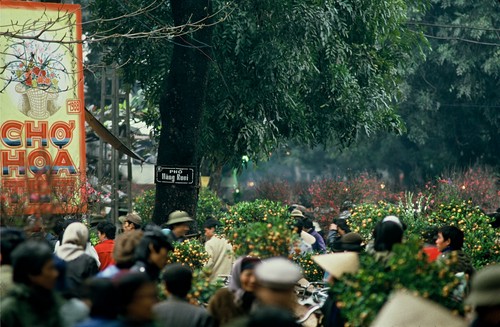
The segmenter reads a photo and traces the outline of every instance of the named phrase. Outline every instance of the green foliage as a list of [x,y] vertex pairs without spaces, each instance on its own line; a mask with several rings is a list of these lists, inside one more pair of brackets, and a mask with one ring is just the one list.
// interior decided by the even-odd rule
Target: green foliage
[[196,239],[188,239],[180,243],[174,243],[174,251],[169,252],[168,257],[168,263],[180,263],[194,270],[203,268],[206,263],[208,262],[209,256],[205,249],[204,245]]
[[199,194],[197,206],[196,216],[196,220],[198,225],[199,230],[202,230],[202,226],[206,219],[210,217],[218,219],[221,214],[221,209],[223,205],[222,201],[217,197],[216,193],[207,188],[202,188]]
[[500,263],[500,245],[497,241],[500,237],[500,231],[493,229],[490,223],[491,219],[482,212],[479,207],[473,205],[471,201],[465,201],[457,202],[453,201],[447,204],[440,204],[438,208],[428,216],[428,224],[440,226],[447,225],[455,226],[464,232],[464,245],[463,250],[472,260],[473,266],[478,269],[487,264]]
[[296,236],[284,220],[280,222],[267,223],[263,222],[252,222],[240,227],[231,229],[231,233],[226,233],[226,238],[233,246],[235,256],[249,255],[261,258],[266,258],[278,256],[288,256],[292,248],[293,237]]
[[375,225],[385,217],[390,215],[394,215],[400,217],[402,212],[400,208],[394,205],[381,201],[376,204],[362,204],[355,207],[352,211],[351,216],[347,221],[352,231],[360,234],[365,242],[367,242],[372,239],[372,233]]
[[220,219],[224,227],[224,232],[226,233],[233,229],[246,226],[249,223],[258,222],[262,222],[266,223],[271,222],[281,222],[292,225],[293,223],[289,214],[285,206],[280,203],[267,200],[256,200],[252,202],[240,202],[229,208],[227,213]]
[[144,191],[134,199],[134,209],[139,215],[144,223],[151,221],[153,213],[155,202],[155,188],[150,190]]
[[369,326],[393,290],[406,289],[415,294],[439,303],[454,311],[463,312],[462,304],[451,296],[460,282],[452,273],[448,271],[446,266],[441,266],[435,263],[429,263],[421,250],[421,243],[415,239],[411,239],[404,244],[394,246],[392,255],[385,264],[366,254],[360,256],[360,270],[355,274],[346,274],[340,280],[335,282],[331,290],[337,300],[340,309],[350,326]]
[[323,280],[324,274],[324,270],[318,265],[313,261],[312,256],[319,254],[317,253],[307,253],[302,255],[298,254],[293,254],[293,261],[300,266],[302,270],[303,276],[307,281],[312,282],[319,282]]
[[210,282],[211,271],[207,268],[203,268],[194,270],[193,275],[192,287],[187,297],[190,302],[196,305],[207,304],[210,299],[215,293],[219,288],[223,287],[223,283],[221,281],[217,281],[213,283]]
[[[347,145],[362,131],[370,134],[377,130],[401,131],[403,127],[391,105],[398,94],[397,84],[401,76],[401,67],[419,37],[418,33],[410,33],[405,24],[407,5],[402,1],[362,2],[354,1],[328,2],[285,0],[284,1],[248,1],[230,2],[231,15],[222,23],[215,26],[213,42],[214,64],[209,79],[209,89],[202,136],[206,156],[216,163],[230,162],[239,167],[241,155],[247,155],[253,160],[265,159],[282,142],[294,139],[306,144],[338,144]],[[216,1],[215,10],[225,8],[229,3]]]
[[288,212],[284,206],[279,203],[266,200],[257,200],[253,202],[241,202],[230,208],[221,221],[223,225],[223,231],[228,242],[232,244],[236,256],[245,255],[251,255],[263,258],[275,256],[288,256],[292,248],[292,243],[294,235],[292,230],[293,222]]
[[89,229],[89,236],[91,245],[94,246],[98,244],[99,243],[99,239],[97,234],[97,230],[95,229]]

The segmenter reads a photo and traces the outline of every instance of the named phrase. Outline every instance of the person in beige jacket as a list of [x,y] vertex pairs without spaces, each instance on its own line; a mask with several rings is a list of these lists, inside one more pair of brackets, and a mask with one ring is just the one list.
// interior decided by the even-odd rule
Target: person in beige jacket
[[211,280],[212,282],[216,281],[217,277],[221,275],[230,275],[234,258],[232,247],[226,239],[216,234],[216,229],[220,224],[216,219],[208,218],[203,225],[206,239],[205,248],[209,256],[209,260],[206,265],[206,267],[212,270]]

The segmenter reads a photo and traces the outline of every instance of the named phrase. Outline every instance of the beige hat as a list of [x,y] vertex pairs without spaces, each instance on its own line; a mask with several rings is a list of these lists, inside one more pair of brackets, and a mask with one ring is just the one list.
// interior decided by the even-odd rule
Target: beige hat
[[126,221],[129,221],[137,225],[141,225],[142,223],[142,218],[135,212],[131,212],[133,213],[129,213],[125,216],[121,216],[120,215],[119,220],[122,224]]
[[354,273],[358,271],[359,267],[359,258],[357,253],[353,252],[345,252],[341,253],[335,253],[322,255],[312,256],[313,260],[322,268],[327,272],[336,278],[340,278],[344,273]]
[[488,266],[479,271],[472,277],[471,286],[471,292],[464,302],[476,306],[485,306],[500,305],[500,264]]
[[443,327],[466,327],[467,323],[462,319],[454,315],[447,309],[436,303],[426,299],[412,295],[404,291],[398,291],[393,293],[388,301],[384,305],[371,325],[371,327],[403,326],[408,327],[436,326]]
[[295,285],[302,277],[301,269],[298,265],[291,261],[282,257],[274,257],[272,258],[266,259],[256,266],[255,271],[255,276],[259,285],[269,288],[285,290],[292,289]]
[[192,222],[193,220],[186,211],[176,210],[169,214],[168,218],[167,225],[171,225],[179,223]]
[[314,244],[316,242],[316,238],[310,234],[304,231],[301,231],[300,236],[302,240],[306,243],[310,245]]
[[294,209],[291,213],[291,215],[292,217],[296,217],[305,218],[305,217],[301,211],[297,209]]

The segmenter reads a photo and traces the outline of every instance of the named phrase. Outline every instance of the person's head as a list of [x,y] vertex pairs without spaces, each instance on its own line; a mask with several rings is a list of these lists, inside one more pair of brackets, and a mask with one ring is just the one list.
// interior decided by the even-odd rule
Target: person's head
[[344,251],[353,252],[360,252],[364,249],[362,245],[363,241],[360,234],[352,232],[349,233],[345,234],[340,238],[340,242],[335,242],[333,248],[332,247],[333,252],[346,252]]
[[305,218],[304,214],[303,213],[303,212],[298,209],[293,209],[290,214],[292,218],[300,220]]
[[86,294],[86,298],[90,301],[90,317],[95,318],[99,318],[112,319],[116,317],[116,290],[115,286],[111,280],[107,278],[89,278],[84,283],[84,293]]
[[295,222],[294,227],[294,231],[300,235],[304,228],[304,225],[302,220],[301,219],[297,219]]
[[300,267],[291,261],[281,257],[275,257],[273,258],[265,259],[255,268],[255,275],[257,283],[255,290],[255,294],[259,301],[265,305],[267,305],[290,309],[295,302],[294,286],[302,276]]
[[312,229],[314,229],[313,221],[310,219],[307,218],[303,220],[303,229],[307,232],[308,232]]
[[461,230],[454,226],[443,226],[438,229],[436,244],[437,247],[441,252],[447,248],[449,248],[452,250],[461,250],[463,246],[464,240],[464,234]]
[[162,276],[166,291],[171,294],[180,298],[185,298],[191,288],[192,280],[192,272],[188,267],[184,266],[179,263],[175,263],[166,266]]
[[99,239],[100,243],[101,242],[107,239],[110,240],[114,240],[115,238],[116,229],[114,225],[112,223],[108,222],[99,222],[97,225],[97,231]]
[[169,214],[167,224],[170,228],[173,234],[178,238],[185,236],[188,232],[190,228],[190,224],[193,220],[186,211],[176,210]]
[[144,233],[140,230],[136,230],[130,232],[121,234],[115,239],[115,243],[113,249],[113,257],[116,263],[116,266],[121,269],[127,269],[133,266],[135,262],[135,251],[141,240]]
[[123,226],[123,230],[125,233],[128,232],[135,230],[140,230],[141,228],[142,222],[142,218],[135,212],[131,212],[133,213],[129,213],[125,216],[123,216],[119,217],[119,221],[121,222]]
[[340,206],[340,211],[347,211],[353,209],[354,205],[352,201],[351,201],[348,200],[343,202],[341,208]]
[[392,251],[393,245],[396,244],[402,243],[403,234],[404,230],[404,226],[398,218],[394,216],[387,216],[375,226],[374,233],[374,247],[375,251]]
[[470,295],[466,298],[465,303],[474,306],[479,322],[478,326],[500,326],[500,264],[495,265],[487,266],[473,275],[471,282]]
[[346,220],[344,219],[335,219],[334,222],[336,224],[338,232],[340,235],[344,235],[351,232]]
[[116,291],[115,295],[118,303],[117,304],[118,314],[122,315],[127,320],[136,323],[141,323],[153,321],[153,307],[157,302],[157,291],[156,284],[149,278],[147,274],[139,273],[128,273],[120,275],[113,280],[116,286]]
[[304,205],[298,204],[293,204],[289,206],[288,210],[291,214],[293,211],[293,210],[297,210],[303,213],[307,211],[307,209]]
[[255,286],[256,281],[254,273],[255,266],[260,263],[261,259],[254,257],[247,256],[238,258],[235,262],[231,274],[231,279],[228,288],[233,291],[236,291],[240,289],[246,292],[253,293]]
[[152,226],[147,230],[145,231],[141,240],[139,244],[136,249],[135,256],[136,260],[151,264],[155,266],[159,269],[161,269],[166,265],[168,257],[168,252],[173,250],[174,248],[165,235],[159,227],[153,228]]
[[89,240],[89,234],[88,229],[83,223],[79,222],[73,222],[67,226],[65,230],[63,235],[62,244],[73,244],[85,248],[87,243]]
[[220,222],[218,220],[211,218],[210,218],[206,220],[203,225],[204,230],[206,239],[208,240],[213,237],[216,233],[216,229],[219,225],[220,227]]
[[43,288],[47,290],[52,290],[56,283],[57,278],[59,274],[55,266],[53,258],[53,254],[48,244],[44,242],[30,240],[21,244],[13,251],[11,255],[13,270],[13,282],[23,284],[30,286],[34,286]]
[[11,265],[11,254],[14,249],[19,245],[25,241],[26,239],[25,233],[20,229],[7,227],[0,227],[0,265]]

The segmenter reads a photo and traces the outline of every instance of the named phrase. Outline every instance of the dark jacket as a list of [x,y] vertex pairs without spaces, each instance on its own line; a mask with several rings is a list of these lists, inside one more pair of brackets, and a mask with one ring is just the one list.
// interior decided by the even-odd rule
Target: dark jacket
[[146,273],[152,281],[156,281],[159,279],[161,271],[156,265],[150,263],[146,263],[142,261],[137,261],[130,269],[131,273],[132,272]]
[[153,309],[158,327],[182,326],[191,327],[211,327],[215,325],[215,321],[208,313],[205,309],[192,305],[185,300],[171,295],[167,300],[157,304]]
[[445,249],[438,258],[439,261],[449,263],[449,269],[454,273],[464,272],[471,277],[475,271],[472,265],[470,258],[461,250],[453,250]]
[[84,280],[97,274],[98,272],[98,267],[95,259],[90,256],[86,254],[84,254],[73,260],[66,262],[66,278],[67,286],[68,290],[76,295],[80,292],[80,288]]
[[0,326],[5,327],[61,327],[62,325],[59,310],[63,301],[53,292],[36,287],[30,287],[21,284],[17,284],[12,288],[7,296],[1,299],[0,306]]

